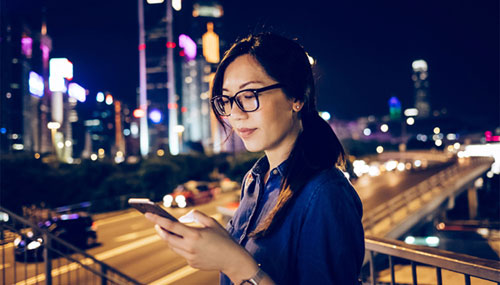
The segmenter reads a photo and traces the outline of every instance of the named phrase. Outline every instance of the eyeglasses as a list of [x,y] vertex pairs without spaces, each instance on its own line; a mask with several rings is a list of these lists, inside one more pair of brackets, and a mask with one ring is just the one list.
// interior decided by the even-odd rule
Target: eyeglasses
[[231,97],[224,95],[216,95],[211,99],[211,103],[217,113],[221,116],[230,116],[233,104],[234,101],[236,104],[243,112],[251,112],[256,111],[259,107],[259,102],[258,98],[259,94],[265,91],[278,88],[282,88],[284,84],[277,83],[272,85],[257,89],[247,89],[241,90]]

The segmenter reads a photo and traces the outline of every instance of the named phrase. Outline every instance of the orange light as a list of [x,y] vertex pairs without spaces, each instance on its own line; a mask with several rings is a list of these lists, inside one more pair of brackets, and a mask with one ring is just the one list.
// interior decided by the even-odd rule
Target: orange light
[[182,113],[187,112],[187,107],[181,107],[181,111]]
[[168,103],[168,109],[177,109],[178,108],[178,104],[176,103]]
[[108,106],[109,105],[113,104],[113,97],[112,95],[108,93],[105,98],[105,102]]
[[141,109],[135,109],[133,112],[133,116],[136,118],[141,118],[145,116],[145,111]]

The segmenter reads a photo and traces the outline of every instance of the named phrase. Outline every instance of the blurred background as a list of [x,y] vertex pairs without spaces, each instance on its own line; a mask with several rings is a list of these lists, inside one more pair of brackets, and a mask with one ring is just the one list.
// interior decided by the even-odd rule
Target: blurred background
[[[381,209],[404,207],[402,197],[421,197],[403,193],[436,189],[438,181],[453,181],[457,186],[451,190],[441,185],[445,194],[433,195],[421,205],[434,205],[431,210],[418,208],[410,222],[378,231],[376,225],[382,220],[364,221],[367,233],[497,260],[500,247],[498,240],[500,151],[499,52],[499,1],[356,1],[241,1],[161,0],[117,1],[2,0],[0,5],[0,206],[37,223],[67,213],[86,213],[103,225],[97,233],[102,246],[91,249],[97,254],[111,250],[121,243],[154,234],[141,225],[145,234],[119,240],[112,234],[120,226],[104,229],[116,220],[106,220],[130,214],[126,201],[130,197],[148,197],[172,209],[179,216],[196,205],[224,220],[234,212],[238,199],[238,183],[261,154],[246,153],[242,141],[236,136],[225,134],[216,121],[209,107],[210,83],[221,57],[234,41],[251,33],[271,31],[294,39],[306,48],[316,78],[319,112],[336,132],[350,156],[344,171],[362,198],[366,214],[387,215]],[[116,263],[130,269],[131,275],[146,283],[158,280],[165,272],[150,276],[122,260]],[[456,231],[470,232],[470,227],[488,229],[488,235],[481,236],[481,246],[466,247],[475,237],[457,235]],[[448,229],[451,220],[456,230],[452,236],[439,236]],[[203,275],[194,281],[217,279],[212,275]],[[175,269],[182,268],[182,261],[175,261]],[[118,219],[125,236],[124,220]]]

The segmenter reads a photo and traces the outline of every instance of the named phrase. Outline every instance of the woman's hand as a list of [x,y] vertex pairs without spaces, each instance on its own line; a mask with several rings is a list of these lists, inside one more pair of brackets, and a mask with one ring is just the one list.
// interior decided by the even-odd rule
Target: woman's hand
[[238,260],[245,260],[248,262],[249,257],[254,264],[253,259],[247,251],[236,243],[222,226],[214,219],[196,210],[192,213],[194,217],[203,227],[190,227],[179,222],[175,222],[150,213],[145,214],[147,219],[156,224],[155,228],[160,237],[167,242],[170,248],[175,252],[185,258],[190,266],[203,270],[216,270],[229,273],[235,270],[234,267]]

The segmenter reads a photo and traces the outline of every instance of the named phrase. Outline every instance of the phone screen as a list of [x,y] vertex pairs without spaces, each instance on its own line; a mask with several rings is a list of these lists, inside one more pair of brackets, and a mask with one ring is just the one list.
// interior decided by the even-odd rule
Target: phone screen
[[148,212],[152,213],[171,220],[174,221],[178,221],[177,219],[158,205],[146,198],[131,198],[127,201],[131,206],[135,208],[144,214]]

